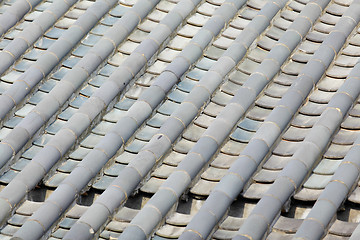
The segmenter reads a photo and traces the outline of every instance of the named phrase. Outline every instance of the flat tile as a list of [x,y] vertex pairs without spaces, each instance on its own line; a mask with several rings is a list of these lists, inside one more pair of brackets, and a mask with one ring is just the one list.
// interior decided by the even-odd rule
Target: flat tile
[[280,172],[281,171],[275,170],[261,169],[253,178],[253,180],[259,183],[270,183],[274,182]]
[[296,142],[281,140],[274,150],[273,149],[273,154],[274,154],[286,157],[288,156],[292,156],[296,150],[297,149],[298,149],[301,143],[302,142]]
[[9,184],[16,176],[19,172],[14,170],[11,170],[10,168],[10,170],[3,174],[0,178],[0,182],[4,184]]
[[147,121],[147,125],[151,126],[155,128],[160,128],[163,123],[165,122],[168,117],[168,116],[158,113],[156,113],[151,119]]
[[284,140],[291,141],[303,141],[307,134],[309,133],[310,129],[306,128],[302,128],[291,126],[286,130],[286,131],[282,137]]
[[314,26],[314,29],[317,31],[328,34],[334,29],[334,26],[332,25],[326,24],[321,22],[317,22]]
[[232,231],[219,229],[213,234],[213,238],[221,240],[230,239],[236,235],[237,233],[237,231]]
[[91,134],[87,137],[80,143],[82,147],[88,148],[91,149],[95,147],[97,143],[99,143],[102,138],[101,136],[95,134]]
[[109,122],[116,123],[121,117],[125,116],[126,112],[126,111],[119,110],[119,109],[114,108],[104,116],[103,119]]
[[273,228],[280,231],[287,233],[291,233],[295,234],[298,229],[299,228],[303,221],[302,219],[290,218],[282,216],[280,216],[278,220],[276,222]]
[[243,72],[250,75],[252,73],[259,67],[259,63],[256,62],[249,59],[250,58],[245,58],[245,59],[242,63],[237,66],[238,69]]
[[68,174],[59,172],[57,172],[45,182],[45,184],[47,187],[54,188],[58,187],[61,182],[68,176]]
[[288,157],[276,155],[271,155],[269,159],[267,160],[263,166],[264,169],[273,170],[282,170],[291,159],[291,157],[287,156]]
[[[179,103],[177,103],[173,101],[167,100],[157,109],[157,112],[161,113],[161,114],[169,116],[180,106]],[[174,98],[172,99],[178,99],[176,100],[180,101],[180,99],[176,98],[175,94],[171,96]],[[180,93],[179,94],[180,96]]]
[[34,47],[38,48],[39,49],[46,50],[56,41],[53,39],[49,39],[51,38],[42,37],[44,38],[40,38],[34,45]]
[[209,181],[201,179],[190,189],[190,191],[191,193],[196,195],[200,197],[204,197],[208,196],[214,187],[216,186],[217,182]]
[[299,62],[293,61],[291,61],[289,62],[280,69],[284,72],[284,73],[288,75],[297,76],[301,71],[305,65],[305,64]]
[[63,219],[59,224],[60,227],[65,229],[69,229],[75,224],[76,220],[77,219],[67,218],[67,217]]
[[250,51],[249,52],[247,56],[247,58],[252,59],[250,60],[254,61],[258,63],[261,63],[268,53],[268,51],[266,51],[266,50],[259,47],[257,47],[255,48]]
[[57,169],[59,172],[68,173],[68,174],[71,173],[72,170],[78,165],[79,161],[72,160],[68,160],[66,161],[62,164]]
[[341,79],[345,79],[349,74],[351,70],[351,68],[342,67],[340,66],[334,65],[328,69],[326,73],[326,75],[331,77]]
[[180,51],[189,43],[191,39],[187,38],[188,37],[177,36],[175,37],[169,42],[168,47],[172,49]]
[[242,86],[238,84],[231,81],[228,81],[224,83],[221,87],[221,91],[229,95],[235,96],[234,95],[236,94],[236,90],[237,92],[241,87]]
[[105,136],[105,134],[109,132],[116,124],[111,122],[105,121],[101,121],[97,126],[92,129],[92,133],[99,135]]
[[266,117],[270,114],[271,110],[264,108],[260,108],[262,107],[255,106],[247,113],[246,117],[256,121],[264,121]]
[[331,144],[328,149],[324,154],[324,157],[331,159],[340,159],[344,158],[347,153],[351,147],[351,145],[345,145]]
[[26,222],[29,217],[27,216],[22,215],[18,214],[14,214],[8,221],[9,224],[20,227]]
[[197,8],[197,12],[199,12],[199,13],[204,15],[209,16],[211,17],[216,9],[217,9],[217,6],[206,2],[199,6],[198,10]]
[[100,190],[104,190],[108,187],[109,187],[111,183],[115,180],[115,177],[104,175],[105,176],[101,176],[99,180],[98,180],[94,183],[92,185],[93,188]]
[[37,202],[26,200],[25,201],[25,202],[20,205],[18,209],[16,209],[16,213],[19,214],[27,216],[31,216],[42,204],[42,202]]
[[254,183],[252,184],[251,184],[247,190],[243,193],[243,197],[245,198],[252,199],[260,199],[267,191],[270,188],[271,184]]
[[250,20],[238,17],[234,19],[230,24],[230,26],[240,30],[244,29],[248,24],[249,24]]
[[209,20],[209,16],[206,16],[202,14],[196,13],[190,17],[187,21],[188,24],[194,25],[196,26],[201,27]]
[[157,133],[159,129],[157,128],[156,128],[149,126],[145,126],[144,128],[139,131],[136,135],[136,138],[143,141],[150,141],[151,138]]
[[135,84],[137,85],[135,85],[126,92],[125,96],[132,99],[137,100],[142,93],[142,92],[147,88],[141,85]]
[[180,52],[180,51],[169,48],[165,48],[158,56],[158,59],[162,61],[167,63],[171,63]]
[[337,219],[331,226],[329,230],[329,234],[330,233],[337,235],[346,237],[350,237],[353,232],[357,226],[357,223],[354,223],[342,221]]
[[119,155],[116,157],[115,161],[122,164],[128,164],[134,157],[135,159],[136,154],[126,151],[123,152]]
[[213,46],[208,47],[204,54],[204,56],[205,56],[212,59],[216,60],[220,58],[223,54],[225,51],[225,50],[212,45]]
[[206,129],[201,127],[194,124],[191,124],[185,131],[183,134],[183,138],[194,142],[198,141],[201,136],[202,136]]
[[213,102],[210,102],[205,108],[203,112],[207,115],[211,116],[212,117],[216,117],[224,108],[224,107],[220,105]]
[[187,154],[195,144],[194,142],[190,141],[187,140],[183,138],[184,139],[181,139],[178,143],[177,141],[176,145],[172,148],[176,151],[180,153]]
[[165,180],[163,179],[152,177],[140,188],[142,192],[154,194],[164,182]]
[[278,104],[280,100],[279,98],[272,97],[270,96],[265,95],[258,97],[258,98],[255,103],[256,103],[257,106],[268,109],[274,109]]
[[289,87],[280,84],[272,83],[274,84],[270,84],[265,90],[265,94],[271,97],[277,98],[281,98],[286,92],[289,88]]
[[315,103],[322,104],[328,104],[331,99],[335,94],[334,92],[330,92],[324,91],[318,89],[313,92],[312,93],[309,98],[310,101]]
[[165,164],[163,164],[155,170],[151,175],[157,178],[165,179],[169,177],[171,173],[175,171],[176,167]]
[[[307,202],[313,202],[317,200],[323,190],[324,189],[317,189],[303,188],[293,196],[297,200],[299,200]],[[304,218],[306,216],[305,214]]]
[[165,157],[164,162],[164,163],[169,165],[171,166],[175,166],[175,167],[185,158],[186,154],[180,153],[181,152],[172,151],[169,155]]
[[253,132],[257,131],[260,127],[262,123],[261,121],[254,120],[250,118],[246,117],[237,125],[241,128],[245,130]]
[[81,160],[92,150],[90,149],[79,146],[78,148],[71,153],[70,153],[69,157],[76,160]]
[[236,128],[234,132],[230,135],[230,137],[232,140],[244,143],[248,143],[250,141],[254,134],[253,132],[247,131],[240,128]]
[[126,151],[137,154],[146,144],[147,142],[135,139],[135,140],[128,144],[125,148]]
[[201,178],[205,180],[217,182],[219,182],[223,176],[227,173],[227,169],[222,169],[213,167],[209,167],[205,172],[201,174]]
[[11,165],[11,169],[18,171],[19,171],[23,170],[28,163],[30,163],[31,160],[23,158],[21,158],[13,164]]
[[342,122],[341,127],[346,129],[355,130],[360,130],[360,123],[358,117],[349,116],[344,119],[346,120]]
[[4,74],[1,78],[1,80],[7,83],[13,83],[20,78],[20,77],[22,73],[23,72],[16,71],[12,70],[14,71],[11,71],[5,75]]
[[204,128],[208,128],[212,122],[213,122],[215,118],[205,114],[200,115],[198,118],[195,119],[194,123],[199,126]]
[[[112,232],[114,232],[119,233],[124,231],[125,229],[129,224],[125,222],[111,221],[106,227],[106,229]],[[114,237],[112,234],[111,237]]]
[[234,156],[238,156],[246,146],[246,144],[244,143],[237,142],[230,140],[221,148],[221,152],[226,154]]
[[196,81],[188,79],[189,78],[186,78],[184,79],[180,82],[177,84],[177,88],[182,91],[188,93],[190,92],[197,83]]
[[119,172],[127,166],[124,164],[115,163],[113,164],[108,168],[107,167],[104,171],[104,175],[105,174],[109,176],[116,177],[121,173]]
[[191,220],[193,216],[188,214],[178,213],[180,212],[175,212],[169,216],[166,220],[166,223],[176,226],[181,226],[185,227]]
[[305,114],[303,115],[314,116],[320,116],[326,108],[328,106],[325,104],[319,104],[309,101],[307,101],[300,109],[300,113]]
[[12,236],[21,228],[19,227],[18,227],[10,225],[6,225],[1,231],[1,235],[2,234],[10,236]]
[[238,157],[239,156],[235,156],[222,153],[219,153],[211,163],[210,165],[217,168],[225,169],[229,169],[232,164]]
[[68,121],[77,111],[77,109],[72,107],[67,107],[65,110],[58,115],[58,118],[64,121]]
[[328,175],[312,174],[307,180],[304,184],[303,186],[306,188],[315,189],[324,189],[325,187],[329,182],[332,177],[332,175]]
[[177,34],[184,37],[192,38],[200,29],[200,27],[188,24],[185,24],[178,32]]
[[240,29],[232,27],[229,27],[225,29],[222,33],[222,35],[226,37],[231,39],[235,39],[242,31]]
[[34,146],[29,147],[31,148],[26,149],[26,150],[22,155],[22,157],[29,159],[32,159],[39,151],[40,153],[40,151],[42,148],[38,146],[32,145]]
[[195,66],[198,68],[202,69],[203,70],[208,71],[216,62],[215,60],[205,57],[204,57],[199,61],[197,62]]
[[352,145],[358,137],[359,136],[359,132],[350,130],[342,129],[339,130],[339,131],[334,137],[332,141],[334,143],[342,145]]
[[232,97],[232,96],[226,93],[221,91],[217,91],[213,97],[212,97],[211,101],[221,106],[225,106],[231,101]]
[[302,114],[297,114],[299,115],[296,115],[291,124],[294,126],[304,128],[308,128],[312,127],[319,118],[319,116],[310,116]]

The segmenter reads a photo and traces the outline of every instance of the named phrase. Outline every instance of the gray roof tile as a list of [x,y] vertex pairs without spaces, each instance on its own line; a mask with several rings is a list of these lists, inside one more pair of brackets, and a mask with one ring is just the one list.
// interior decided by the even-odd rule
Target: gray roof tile
[[[0,229],[2,238],[23,237],[36,240],[49,230],[49,239],[67,238],[74,239],[98,238],[142,239],[149,237],[156,239],[203,239],[208,238],[261,239],[289,239],[297,235],[328,239],[352,235],[359,215],[353,204],[359,202],[356,170],[353,166],[359,126],[356,101],[359,87],[357,82],[358,34],[351,33],[358,21],[358,0],[329,0],[225,1],[174,0],[74,1],[38,2],[32,9],[23,1],[5,1],[0,4],[1,18],[15,12],[10,9],[18,8],[19,18],[3,22],[14,24],[0,39],[1,59],[0,150],[1,154],[0,217],[4,224]],[[29,212],[12,212],[16,203],[19,207],[38,206]],[[340,201],[346,211],[335,213]],[[124,210],[133,212],[126,217],[119,217]],[[341,221],[331,222],[335,214]],[[329,198],[335,205],[325,202]],[[354,187],[354,192],[344,191]]]

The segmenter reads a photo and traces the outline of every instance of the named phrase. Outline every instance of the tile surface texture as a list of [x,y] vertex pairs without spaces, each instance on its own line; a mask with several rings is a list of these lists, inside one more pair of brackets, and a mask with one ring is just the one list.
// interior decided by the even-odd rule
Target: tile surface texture
[[0,239],[61,239],[182,240],[231,239],[237,240],[320,239],[360,239],[360,100],[360,0],[67,0],[1,0],[0,5]]

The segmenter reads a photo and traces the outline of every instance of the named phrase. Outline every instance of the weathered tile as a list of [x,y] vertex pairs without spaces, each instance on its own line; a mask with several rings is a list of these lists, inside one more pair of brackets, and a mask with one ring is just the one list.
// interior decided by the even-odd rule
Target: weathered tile
[[92,133],[99,135],[105,136],[105,134],[109,132],[115,125],[116,124],[111,122],[105,121],[101,121],[97,126],[92,129]]
[[185,131],[183,134],[183,138],[184,138],[191,141],[195,142],[199,140],[199,139],[205,131],[206,129],[201,127],[194,124],[191,124]]
[[195,144],[194,142],[184,139],[182,139],[172,148],[176,151],[180,153],[187,154]]
[[150,141],[150,140],[158,131],[158,129],[150,126],[145,126],[144,128],[139,131],[136,135],[136,138],[143,141]]
[[306,188],[315,189],[324,189],[325,187],[328,183],[332,177],[332,175],[326,175],[312,174],[307,180],[304,184],[303,186]]
[[92,187],[99,190],[105,190],[115,179],[115,177],[111,176],[103,175],[105,176],[101,176],[99,180],[98,180],[92,184]]
[[[317,200],[323,190],[324,189],[317,189],[303,188],[295,194],[294,197],[297,200],[299,200],[307,202],[312,202]],[[305,216],[302,217],[305,218],[307,214],[306,213]]]
[[254,181],[261,183],[270,183],[274,182],[280,172],[281,171],[273,170],[261,169],[253,178]]
[[244,143],[237,142],[230,140],[221,148],[221,152],[229,155],[238,156],[246,146],[246,144]]
[[218,168],[225,169],[229,169],[232,164],[238,157],[236,156],[226,154],[222,153],[219,153],[219,155],[215,157],[215,159],[211,162],[211,166]]
[[200,197],[204,197],[208,196],[217,183],[218,182],[209,181],[201,179],[190,189],[190,191],[191,193],[199,196]]
[[337,235],[346,237],[350,237],[357,225],[356,223],[342,221],[337,219],[331,226],[329,230],[329,234],[330,233]]
[[167,164],[163,164],[155,170],[151,175],[152,176],[157,177],[155,178],[160,178],[165,179],[169,177],[172,172],[176,169],[174,166],[166,165]]
[[142,191],[146,193],[150,193],[154,194],[164,182],[166,180],[154,177],[152,177],[140,188],[141,190]]
[[291,218],[280,216],[278,220],[276,222],[273,228],[280,231],[287,233],[296,233],[297,229],[299,228],[303,221],[302,219]]
[[45,185],[49,187],[54,188],[58,187],[58,186],[68,175],[69,174],[58,172],[57,172],[45,182]]
[[243,197],[250,199],[260,199],[266,192],[269,188],[270,188],[271,184],[253,183],[254,184],[251,184],[247,190],[243,193]]
[[201,176],[202,179],[210,181],[218,182],[227,172],[227,170],[226,169],[222,169],[213,167],[209,167]]

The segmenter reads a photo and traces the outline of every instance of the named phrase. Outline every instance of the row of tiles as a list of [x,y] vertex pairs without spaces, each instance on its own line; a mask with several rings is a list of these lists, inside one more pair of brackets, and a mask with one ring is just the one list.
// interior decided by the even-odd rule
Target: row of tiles
[[[187,201],[182,200],[175,211],[167,218],[163,226],[158,229],[152,239],[174,239],[178,238],[192,218],[194,214],[202,206],[202,200],[198,200],[190,197]],[[99,239],[108,239],[117,238],[121,233],[129,224],[139,211],[139,208],[149,199],[144,196],[131,199],[133,204],[125,207],[115,213],[112,219],[99,234]],[[222,221],[217,230],[213,234],[212,239],[231,239],[254,207],[254,203],[245,203],[240,199],[233,203],[229,210],[228,216]],[[291,214],[287,214],[279,217],[273,227],[266,239],[291,239],[294,235],[311,208],[310,206],[303,206],[299,205],[291,210]],[[329,227],[324,239],[345,239],[349,238],[357,225],[360,214],[359,209],[353,209],[349,211],[341,213],[338,218]],[[12,224],[7,226],[1,232],[2,239],[9,239],[13,234],[29,217],[34,212],[41,206],[41,202],[26,201],[16,212],[16,214],[8,221]],[[58,225],[58,229],[52,233],[49,239],[61,239],[76,221],[86,211],[87,207],[75,204]]]

